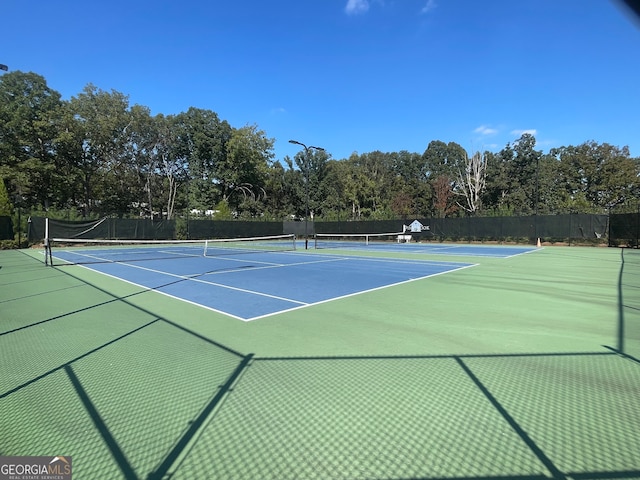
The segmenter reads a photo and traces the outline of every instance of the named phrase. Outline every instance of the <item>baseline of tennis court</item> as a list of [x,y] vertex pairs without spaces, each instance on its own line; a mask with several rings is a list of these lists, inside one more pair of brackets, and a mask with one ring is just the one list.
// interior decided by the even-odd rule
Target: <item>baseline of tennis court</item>
[[[141,261],[121,261],[89,264],[85,267],[184,301],[190,302],[244,321],[248,321],[341,298],[474,266],[470,263],[429,261],[355,257],[342,255],[315,255],[305,252],[256,252],[233,255],[205,256],[186,256],[171,260],[164,258]],[[97,259],[107,255],[101,249],[83,251],[83,255]],[[55,252],[58,257],[64,259],[76,254],[63,251]]]

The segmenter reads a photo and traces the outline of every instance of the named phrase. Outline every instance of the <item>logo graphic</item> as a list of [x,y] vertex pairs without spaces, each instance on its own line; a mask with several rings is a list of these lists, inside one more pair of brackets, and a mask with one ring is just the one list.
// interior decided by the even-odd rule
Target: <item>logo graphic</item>
[[427,227],[417,220],[414,220],[409,226],[405,225],[404,228],[405,231],[409,231],[413,233],[416,233],[424,231],[428,231],[431,229],[430,228],[427,224]]
[[72,480],[72,458],[68,456],[0,456],[0,480]]

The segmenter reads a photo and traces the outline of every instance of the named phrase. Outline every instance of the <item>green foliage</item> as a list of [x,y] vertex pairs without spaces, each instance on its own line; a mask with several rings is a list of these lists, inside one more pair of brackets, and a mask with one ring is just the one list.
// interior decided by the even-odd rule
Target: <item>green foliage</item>
[[14,249],[18,248],[17,242],[14,240],[0,240],[0,250],[5,250]]
[[504,205],[500,205],[493,208],[483,210],[484,216],[491,217],[503,217],[514,216],[515,214],[513,209],[509,207]]
[[[76,219],[113,215],[123,217],[176,218],[176,212],[218,210],[215,219],[273,219],[304,218],[308,213],[316,219],[349,220],[461,216],[466,194],[460,176],[468,163],[468,153],[457,143],[432,140],[422,154],[407,151],[355,153],[345,159],[333,159],[327,150],[300,150],[293,159],[288,157],[274,161],[274,142],[256,124],[235,128],[212,111],[194,107],[175,115],[152,115],[147,107],[129,104],[128,95],[112,90],[106,92],[90,84],[67,102],[37,74],[15,71],[0,76],[0,175],[5,181],[7,199],[20,198],[24,211],[41,212],[53,218]],[[579,211],[601,213],[640,197],[640,159],[631,157],[628,149],[590,141],[577,146],[564,146],[545,153],[537,149],[535,136],[526,134],[496,153],[479,152],[486,160],[486,180],[472,206],[474,215],[544,215]],[[11,204],[0,191],[0,209],[11,211]]]
[[186,218],[181,216],[175,217],[175,229],[176,239],[183,240],[189,238],[188,229],[188,222]]
[[56,164],[56,140],[63,128],[61,124],[62,102],[58,93],[48,87],[44,78],[36,74],[14,71],[0,77],[0,174],[8,183],[11,197],[18,194],[24,198],[26,206],[45,205],[60,198],[58,190],[64,179]]
[[233,216],[230,206],[226,200],[221,200],[216,206],[215,210],[216,210],[214,218],[218,220],[232,220]]
[[8,193],[6,188],[4,182],[0,176],[0,216],[12,216],[12,205],[9,199]]
[[29,209],[29,214],[35,216],[44,217],[48,217],[52,219],[71,221],[94,220],[101,218],[100,215],[94,213],[88,216],[83,215],[82,209],[72,208],[60,208],[52,207],[46,210],[40,207],[36,208]]

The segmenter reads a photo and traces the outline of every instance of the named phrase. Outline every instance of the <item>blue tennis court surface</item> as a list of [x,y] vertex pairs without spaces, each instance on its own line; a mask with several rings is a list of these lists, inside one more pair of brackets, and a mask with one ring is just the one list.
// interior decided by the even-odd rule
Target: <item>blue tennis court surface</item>
[[[316,255],[304,252],[257,252],[232,255],[208,256],[185,256],[171,261],[165,258],[140,261],[122,261],[89,264],[85,267],[245,321],[252,320],[341,298],[474,266],[469,263],[374,258],[339,255]],[[65,251],[58,251],[56,257],[64,259]],[[103,254],[97,250],[96,257]],[[84,255],[93,255],[85,250]]]
[[538,249],[531,246],[478,245],[462,244],[413,243],[373,242],[368,244],[349,241],[327,241],[320,244],[320,248],[325,249],[363,249],[375,251],[380,251],[392,253],[409,253],[432,254],[500,258],[508,258],[514,256],[532,252]]

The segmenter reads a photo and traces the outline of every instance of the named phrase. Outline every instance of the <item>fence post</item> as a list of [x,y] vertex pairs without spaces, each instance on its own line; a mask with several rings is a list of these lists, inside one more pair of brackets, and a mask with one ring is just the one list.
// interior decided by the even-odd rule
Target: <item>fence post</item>
[[639,240],[640,242],[640,202],[638,202],[638,207],[636,221],[636,239],[635,244],[636,248],[640,248]]

